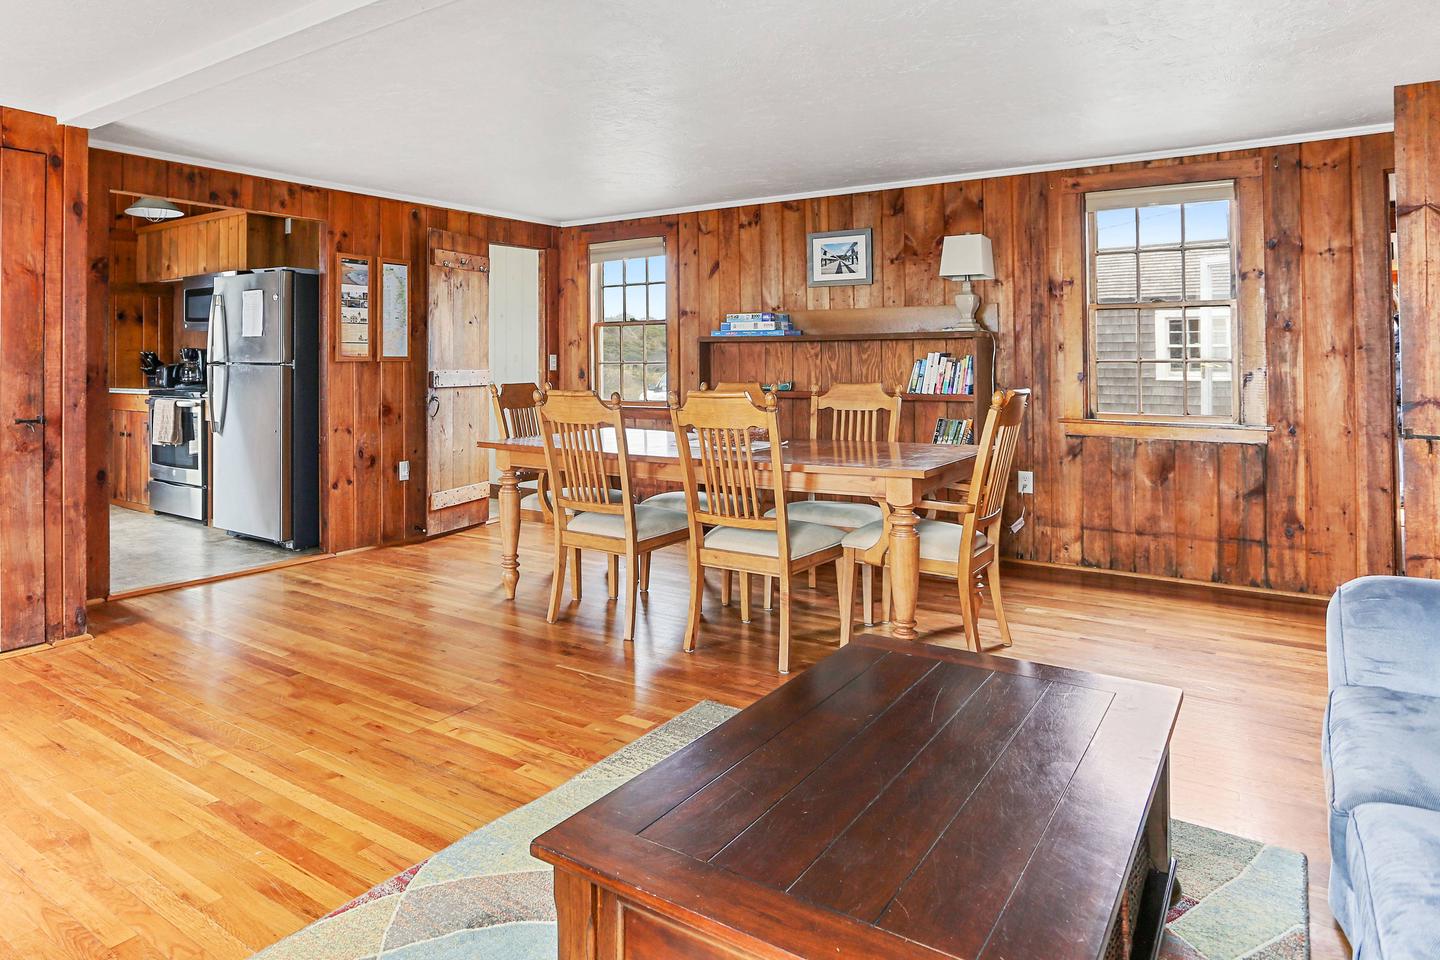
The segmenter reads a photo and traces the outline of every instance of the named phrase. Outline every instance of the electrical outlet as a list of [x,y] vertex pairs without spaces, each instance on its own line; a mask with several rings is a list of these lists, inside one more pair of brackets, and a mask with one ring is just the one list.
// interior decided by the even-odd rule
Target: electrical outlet
[[558,370],[558,354],[550,353],[548,360],[548,367],[549,371],[554,372]]
[[409,479],[410,467],[408,460],[404,460],[399,462],[397,466],[398,474],[398,479],[401,481],[406,481]]
[[1033,471],[1017,471],[1018,492],[1021,494],[1033,494],[1034,490],[1034,475]]

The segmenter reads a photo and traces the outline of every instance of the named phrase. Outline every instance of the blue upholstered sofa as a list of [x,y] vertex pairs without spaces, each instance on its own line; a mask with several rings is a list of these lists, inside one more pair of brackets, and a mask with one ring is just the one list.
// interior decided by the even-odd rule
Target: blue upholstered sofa
[[1440,581],[1395,577],[1364,577],[1343,585],[1328,605],[1327,642],[1330,695],[1322,741],[1330,805],[1331,907],[1354,947],[1355,960],[1416,960],[1440,957]]

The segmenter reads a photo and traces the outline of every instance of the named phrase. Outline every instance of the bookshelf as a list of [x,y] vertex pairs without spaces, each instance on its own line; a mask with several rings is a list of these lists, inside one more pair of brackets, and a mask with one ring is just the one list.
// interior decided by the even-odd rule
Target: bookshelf
[[[975,357],[975,390],[973,395],[904,393],[900,440],[930,443],[938,417],[983,421],[994,387],[994,341],[986,333],[934,330],[893,331],[827,328],[816,324],[822,316],[851,311],[811,312],[796,324],[807,332],[801,336],[769,337],[728,337],[704,336],[698,338],[698,369],[700,382],[749,381],[764,383],[793,382],[795,390],[778,392],[782,430],[791,437],[808,434],[809,397],[836,382],[880,382],[893,391],[908,385],[914,361],[933,352]],[[887,318],[869,318],[878,326]]]

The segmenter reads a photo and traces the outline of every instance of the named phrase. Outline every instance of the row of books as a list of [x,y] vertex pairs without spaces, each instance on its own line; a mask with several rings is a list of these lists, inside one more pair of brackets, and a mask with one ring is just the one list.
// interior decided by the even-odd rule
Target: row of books
[[716,336],[798,336],[804,333],[795,327],[789,314],[769,312],[727,314],[719,329],[712,332]]
[[975,383],[974,355],[967,355],[957,358],[947,353],[931,352],[924,357],[915,360],[906,393],[917,394],[958,395],[973,395]]
[[973,420],[968,418],[960,419],[941,417],[937,419],[934,434],[931,442],[938,444],[967,444],[973,442]]

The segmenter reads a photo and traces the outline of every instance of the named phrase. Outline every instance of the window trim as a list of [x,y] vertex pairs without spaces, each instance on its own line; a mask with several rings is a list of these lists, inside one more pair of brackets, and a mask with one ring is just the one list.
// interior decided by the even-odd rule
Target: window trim
[[[597,280],[599,262],[592,259],[591,248],[599,245],[623,242],[640,246],[647,241],[660,243],[666,258],[665,278],[667,319],[663,321],[640,321],[647,324],[663,322],[667,327],[667,394],[684,393],[676,377],[680,367],[679,306],[678,293],[680,245],[675,222],[668,218],[647,218],[639,221],[600,224],[580,228],[584,246],[585,277],[587,285],[586,308],[589,331],[584,341],[586,354],[583,381],[585,388],[598,392],[599,355],[598,330],[603,309],[603,283]],[[621,400],[626,409],[665,409],[669,400]]]
[[[1082,192],[1080,206],[1083,222],[1085,290],[1083,305],[1086,344],[1084,405],[1085,419],[1101,422],[1143,423],[1204,426],[1243,425],[1241,334],[1241,293],[1239,184],[1233,179],[1154,183],[1111,190],[1089,190]],[[1099,254],[1096,213],[1103,210],[1175,205],[1222,199],[1229,203],[1227,246],[1232,280],[1230,298],[1203,300],[1184,299],[1176,300],[1142,300],[1138,288],[1135,301],[1103,302],[1098,299],[1097,263]],[[1137,335],[1145,311],[1180,310],[1183,324],[1184,310],[1223,306],[1230,311],[1229,360],[1181,357],[1184,372],[1156,378],[1188,384],[1190,364],[1223,363],[1229,366],[1232,415],[1146,413],[1143,409],[1143,390],[1138,394],[1135,412],[1105,412],[1098,410],[1099,366],[1133,364],[1137,385],[1141,384],[1146,363],[1164,364],[1166,359],[1141,357],[1138,339],[1135,360],[1099,360],[1097,312],[1104,310],[1136,311]],[[1136,255],[1151,250],[1188,250],[1183,232],[1178,242],[1145,248],[1136,235]],[[1188,389],[1182,389],[1182,406],[1188,407]],[[1160,318],[1156,315],[1157,336]],[[1137,288],[1140,281],[1137,263]]]

